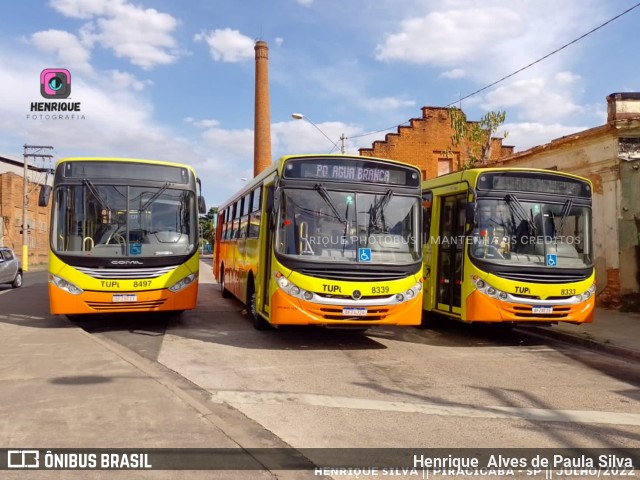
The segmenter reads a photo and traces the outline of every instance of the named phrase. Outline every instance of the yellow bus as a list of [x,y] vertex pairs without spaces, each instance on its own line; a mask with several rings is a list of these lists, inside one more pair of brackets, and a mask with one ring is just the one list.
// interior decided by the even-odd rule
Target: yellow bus
[[464,170],[423,181],[424,275],[424,296],[425,324],[432,312],[467,322],[548,323],[566,322],[587,323],[593,320],[595,284],[591,211],[592,201],[592,186],[588,179],[557,171],[513,168],[482,168]]
[[204,198],[198,194],[199,183],[193,168],[178,163],[124,158],[64,158],[57,163],[54,175],[50,235],[49,286],[50,310],[52,314],[82,314],[155,311],[178,312],[195,308],[197,296],[199,260],[198,251],[198,213],[205,213]]
[[224,297],[235,296],[245,304],[255,328],[264,329],[281,325],[312,325],[366,329],[374,325],[419,325],[421,320],[422,273],[420,171],[415,167],[389,160],[345,155],[298,155],[283,157],[261,173],[219,208],[214,271]]

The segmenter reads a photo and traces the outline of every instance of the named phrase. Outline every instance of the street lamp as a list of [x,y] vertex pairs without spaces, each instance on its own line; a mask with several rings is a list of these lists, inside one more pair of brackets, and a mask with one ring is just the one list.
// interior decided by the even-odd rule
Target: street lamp
[[339,150],[343,155],[345,151],[344,146],[344,139],[345,139],[344,135],[341,136],[342,144],[341,146],[338,146],[331,138],[326,135],[324,131],[319,128],[313,121],[306,117],[302,114],[298,113],[292,113],[291,115],[293,119],[299,120],[304,119],[312,125]]

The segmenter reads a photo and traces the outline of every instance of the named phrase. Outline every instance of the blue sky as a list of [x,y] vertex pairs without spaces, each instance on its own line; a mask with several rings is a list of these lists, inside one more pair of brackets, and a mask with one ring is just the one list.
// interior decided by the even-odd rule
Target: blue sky
[[[120,156],[181,161],[194,166],[202,179],[208,207],[223,202],[242,185],[242,177],[252,177],[253,156],[254,46],[256,39],[268,42],[273,158],[292,153],[336,153],[330,142],[308,122],[291,118],[292,113],[302,113],[338,144],[344,133],[347,153],[368,146],[411,118],[421,117],[421,106],[445,106],[541,58],[637,4],[637,0],[514,0],[510,2],[491,0],[220,0],[175,2],[166,0],[24,0],[4,3],[0,20],[0,82],[3,94],[0,104],[0,155],[21,160],[24,144],[53,145],[56,159],[68,156]],[[478,120],[486,111],[506,110],[506,143],[519,151],[573,133],[606,123],[606,96],[615,92],[640,91],[640,66],[633,46],[640,23],[639,7],[539,63],[461,102],[469,120]],[[43,101],[39,86],[40,72],[46,68],[67,68],[73,77],[70,101],[80,102],[84,120],[27,119],[31,102]]]

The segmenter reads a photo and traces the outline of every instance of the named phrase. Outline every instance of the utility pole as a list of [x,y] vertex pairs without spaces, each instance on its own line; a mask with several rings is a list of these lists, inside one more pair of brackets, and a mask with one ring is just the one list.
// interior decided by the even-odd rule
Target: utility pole
[[[23,271],[28,271],[28,229],[29,229],[27,217],[29,196],[28,185],[28,158],[51,158],[54,156],[50,154],[38,153],[44,150],[52,150],[53,146],[38,146],[28,145],[24,144],[24,154],[23,152],[24,161],[23,188],[22,231],[22,267]],[[32,150],[31,154],[28,150]]]
[[345,140],[347,140],[347,137],[345,137],[344,133],[342,133],[340,138],[341,142],[341,147],[340,149],[342,154],[346,153],[345,152]]

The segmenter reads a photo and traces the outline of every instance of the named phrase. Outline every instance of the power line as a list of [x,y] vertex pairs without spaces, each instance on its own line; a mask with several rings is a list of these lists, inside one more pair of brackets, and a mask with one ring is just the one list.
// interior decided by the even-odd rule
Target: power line
[[[481,92],[490,88],[548,58],[575,43],[581,40],[612,22],[623,16],[640,6],[640,2],[603,23],[575,39],[551,52],[521,68],[465,96],[460,98],[454,102],[450,103],[446,107],[452,106]],[[411,118],[409,120],[393,126],[383,129],[349,137],[350,139],[376,134],[397,128],[410,122]]]
[[455,102],[450,103],[447,107],[454,105],[483,91],[527,69],[553,55],[593,33],[638,7],[640,3],[638,3],[595,28],[568,43],[562,46],[529,64],[498,80],[459,99]]

